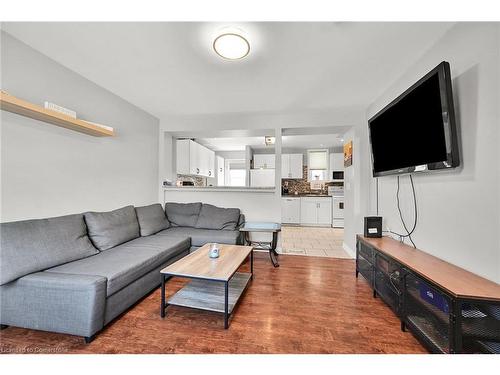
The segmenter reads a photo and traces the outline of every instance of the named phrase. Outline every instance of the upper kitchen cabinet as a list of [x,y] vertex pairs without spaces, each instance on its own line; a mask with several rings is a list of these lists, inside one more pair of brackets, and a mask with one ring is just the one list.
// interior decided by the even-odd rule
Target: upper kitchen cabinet
[[343,153],[331,153],[330,156],[330,170],[333,171],[343,171],[344,169],[344,157]]
[[275,155],[273,154],[254,154],[253,159],[253,169],[275,169]]
[[215,152],[191,140],[187,139],[188,140],[177,140],[176,147],[177,149],[176,154],[177,174],[192,175],[207,177],[214,177]]
[[303,179],[303,154],[282,154],[282,179]]

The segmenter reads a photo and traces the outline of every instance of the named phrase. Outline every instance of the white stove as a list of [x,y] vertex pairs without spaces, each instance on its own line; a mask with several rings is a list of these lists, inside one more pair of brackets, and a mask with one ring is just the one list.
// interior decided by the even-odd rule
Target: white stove
[[340,228],[344,228],[344,186],[328,186],[328,195],[332,195],[332,227]]

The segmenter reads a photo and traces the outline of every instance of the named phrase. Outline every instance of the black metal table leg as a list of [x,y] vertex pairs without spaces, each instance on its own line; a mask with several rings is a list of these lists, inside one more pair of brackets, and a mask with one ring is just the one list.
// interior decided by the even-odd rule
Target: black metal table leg
[[228,329],[229,324],[228,319],[229,319],[228,302],[228,286],[229,282],[227,280],[225,283],[225,298],[224,317],[224,328],[227,329]]
[[160,314],[161,318],[164,318],[165,316],[165,275],[163,274],[161,274],[161,303]]
[[253,263],[254,259],[253,254],[253,248],[252,251],[250,253],[250,263],[251,271],[250,269],[251,273],[251,279],[253,279]]
[[272,263],[274,267],[279,267],[279,263],[278,262],[276,258],[275,260],[275,256],[274,253],[272,249],[269,249],[269,255]]
[[273,252],[275,256],[277,256],[279,255],[276,250],[278,239],[278,232],[273,232],[273,236],[271,246]]
[[279,264],[276,258],[278,254],[276,251],[277,241],[278,234],[277,232],[273,232],[273,236],[272,241],[270,244],[269,254],[270,256],[271,261],[274,267],[279,267]]

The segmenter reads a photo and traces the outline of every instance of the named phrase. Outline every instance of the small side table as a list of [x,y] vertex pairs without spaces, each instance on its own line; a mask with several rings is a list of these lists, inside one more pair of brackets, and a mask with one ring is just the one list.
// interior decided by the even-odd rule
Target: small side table
[[[268,250],[271,261],[274,267],[280,267],[277,259],[278,255],[276,251],[278,236],[278,234],[281,230],[281,224],[277,223],[267,222],[246,222],[239,230],[244,233],[246,245],[247,244],[254,247],[254,249]],[[268,242],[260,241],[254,241],[250,240],[250,232],[266,232],[272,234],[272,241]]]

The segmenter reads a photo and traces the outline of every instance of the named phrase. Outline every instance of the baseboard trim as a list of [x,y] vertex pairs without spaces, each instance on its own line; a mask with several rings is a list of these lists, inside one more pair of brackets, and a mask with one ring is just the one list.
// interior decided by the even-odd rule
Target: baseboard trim
[[354,251],[344,242],[343,241],[343,245],[342,245],[344,250],[349,254],[347,255],[350,255],[352,259],[355,259],[356,257],[356,255]]

